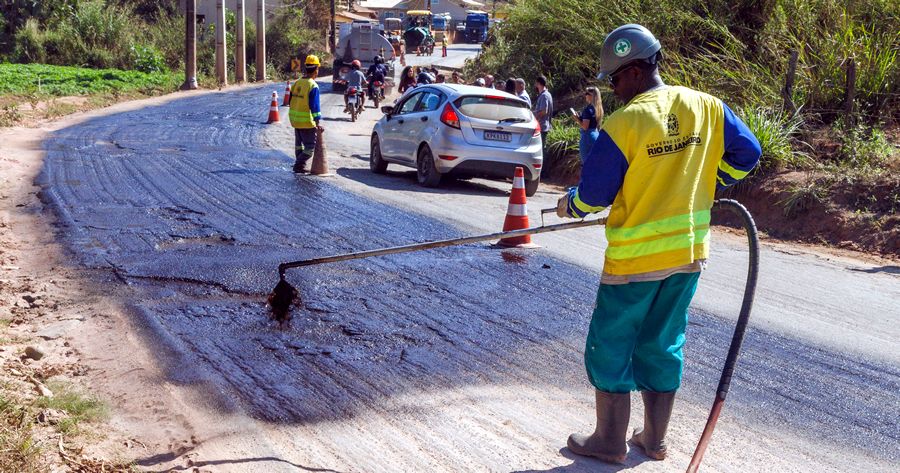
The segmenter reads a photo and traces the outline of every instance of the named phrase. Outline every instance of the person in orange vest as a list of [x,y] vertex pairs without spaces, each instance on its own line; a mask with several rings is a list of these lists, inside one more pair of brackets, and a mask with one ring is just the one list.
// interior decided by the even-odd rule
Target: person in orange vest
[[319,125],[321,116],[319,88],[316,82],[320,65],[320,59],[314,55],[308,55],[305,61],[303,77],[295,82],[291,89],[289,116],[291,125],[295,130],[295,162],[293,166],[293,173],[306,173],[306,164],[312,157],[316,146],[319,133],[324,129]]
[[601,48],[599,80],[607,80],[615,95],[625,104],[608,117],[583,164],[580,183],[560,198],[556,211],[560,217],[580,218],[610,208],[605,231],[608,242],[603,270],[585,346],[584,362],[589,380],[595,389],[596,429],[589,435],[572,434],[567,441],[571,453],[596,457],[610,463],[623,463],[627,454],[626,435],[630,414],[630,391],[640,390],[644,408],[644,426],[635,431],[630,441],[652,459],[663,460],[667,454],[665,436],[682,375],[688,308],[709,254],[710,216],[716,190],[729,186],[748,175],[759,162],[761,151],[757,138],[726,104],[716,97],[684,87],[665,85],[657,68],[662,56],[660,42],[643,26],[629,23],[609,33]]

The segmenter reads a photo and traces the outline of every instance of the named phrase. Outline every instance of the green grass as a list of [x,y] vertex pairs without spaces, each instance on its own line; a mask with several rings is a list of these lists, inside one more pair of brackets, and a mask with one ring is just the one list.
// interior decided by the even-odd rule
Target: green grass
[[40,450],[31,435],[32,421],[27,409],[0,393],[0,466],[4,467],[3,471],[15,471],[19,473],[29,473],[42,471],[39,458]]
[[[783,112],[760,107],[752,107],[738,112],[740,116],[759,141],[762,149],[762,154],[760,167],[765,170],[781,170],[798,168],[809,164],[809,154],[799,149],[795,149],[794,143],[796,135],[800,132],[803,122],[800,115],[790,116]],[[803,145],[798,140],[798,147]]]
[[67,413],[68,417],[60,421],[58,427],[59,431],[65,434],[78,433],[78,423],[101,420],[106,418],[108,414],[108,408],[104,403],[95,397],[82,394],[69,385],[61,382],[51,382],[46,385],[54,393],[54,397],[41,397],[35,402],[36,407],[61,410]]
[[15,95],[24,96],[33,95],[56,96],[87,95],[105,93],[137,92],[149,95],[176,91],[183,77],[177,73],[157,73],[149,74],[141,72],[112,69],[94,69],[66,66],[56,66],[41,64],[0,64],[0,95]]

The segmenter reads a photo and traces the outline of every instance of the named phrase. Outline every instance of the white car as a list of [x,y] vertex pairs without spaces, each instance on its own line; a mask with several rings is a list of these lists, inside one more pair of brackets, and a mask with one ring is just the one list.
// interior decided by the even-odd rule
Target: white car
[[402,96],[395,106],[381,107],[385,115],[375,124],[371,138],[370,169],[376,173],[384,173],[389,162],[415,168],[419,184],[428,187],[437,187],[443,176],[512,178],[516,166],[524,167],[526,183],[526,194],[531,197],[538,188],[542,163],[542,145],[539,125],[525,101],[501,91],[473,86],[441,83],[419,86]]

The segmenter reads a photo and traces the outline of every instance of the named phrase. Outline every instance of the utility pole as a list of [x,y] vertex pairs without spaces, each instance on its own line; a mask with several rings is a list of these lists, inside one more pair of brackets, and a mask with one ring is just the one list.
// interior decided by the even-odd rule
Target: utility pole
[[266,59],[265,36],[265,0],[257,0],[257,20],[256,31],[257,35],[256,42],[256,81],[266,81]]
[[335,17],[336,15],[335,0],[330,0],[330,37],[329,42],[332,55],[336,57],[336,51],[335,53],[336,45]]
[[186,0],[185,25],[186,30],[185,39],[185,81],[181,87],[182,90],[192,90],[198,88],[196,73],[197,66],[196,57],[196,0]]
[[244,0],[236,0],[236,34],[235,77],[237,83],[242,83],[246,81],[246,62],[245,29],[245,23]]
[[216,5],[216,24],[215,28],[216,38],[216,74],[219,86],[223,86],[227,85],[227,71],[226,48],[226,28],[224,0],[217,0]]

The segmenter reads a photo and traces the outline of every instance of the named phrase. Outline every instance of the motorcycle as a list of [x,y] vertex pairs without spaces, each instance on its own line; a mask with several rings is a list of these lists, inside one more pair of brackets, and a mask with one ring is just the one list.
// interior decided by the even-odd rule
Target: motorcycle
[[362,88],[354,87],[349,87],[345,93],[348,97],[348,110],[351,115],[351,121],[355,122],[358,116],[364,110],[364,92]]
[[374,93],[372,96],[375,108],[378,109],[381,101],[385,99],[384,90],[384,86],[383,82],[379,81],[373,81],[373,87]]

